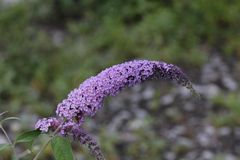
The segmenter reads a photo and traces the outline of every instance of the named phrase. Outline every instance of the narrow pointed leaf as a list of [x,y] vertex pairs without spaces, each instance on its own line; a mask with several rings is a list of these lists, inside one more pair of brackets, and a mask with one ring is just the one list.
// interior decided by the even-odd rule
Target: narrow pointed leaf
[[25,143],[23,142],[27,143],[25,142],[31,142],[41,134],[41,131],[37,130],[31,130],[33,131],[29,131],[19,135],[20,136],[17,136],[15,143]]
[[72,160],[74,159],[73,156],[71,145],[68,139],[63,137],[58,136],[54,137],[51,141],[51,145],[53,150],[54,156],[56,160]]

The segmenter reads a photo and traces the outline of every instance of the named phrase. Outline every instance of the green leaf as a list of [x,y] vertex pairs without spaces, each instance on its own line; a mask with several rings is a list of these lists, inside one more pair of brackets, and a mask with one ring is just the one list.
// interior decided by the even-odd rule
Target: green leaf
[[57,136],[55,136],[51,141],[51,145],[53,150],[54,156],[56,160],[72,160],[74,159],[73,156],[71,145],[68,139],[63,137]]
[[18,143],[31,142],[41,134],[41,131],[39,130],[33,130],[31,131],[30,131],[23,133],[18,136],[17,137],[15,143]]
[[4,150],[4,149],[12,147],[9,145],[11,144],[0,144],[0,151]]

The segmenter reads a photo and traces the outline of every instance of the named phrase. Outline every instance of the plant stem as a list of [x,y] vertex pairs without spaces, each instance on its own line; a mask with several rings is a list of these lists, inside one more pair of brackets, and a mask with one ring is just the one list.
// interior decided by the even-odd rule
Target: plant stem
[[9,137],[7,133],[1,124],[0,123],[0,128],[3,132],[6,138],[12,149],[14,154],[14,158],[17,160],[18,160],[18,159],[15,149],[14,145]]
[[52,139],[53,139],[56,134],[60,129],[62,124],[60,125],[59,126],[53,133],[50,137],[44,144],[36,155],[33,160],[37,160],[42,152],[47,146]]
[[27,156],[27,155],[32,153],[31,150],[28,149],[23,152],[18,156],[19,158],[20,159],[26,156]]
[[9,111],[5,111],[1,113],[0,112],[0,116],[2,116]]
[[4,134],[7,139],[7,140],[10,145],[14,145],[13,144],[9,137],[7,133],[1,124],[0,127]]
[[37,160],[41,153],[47,146],[48,145],[52,138],[53,137],[49,138],[41,148],[34,158],[33,160]]

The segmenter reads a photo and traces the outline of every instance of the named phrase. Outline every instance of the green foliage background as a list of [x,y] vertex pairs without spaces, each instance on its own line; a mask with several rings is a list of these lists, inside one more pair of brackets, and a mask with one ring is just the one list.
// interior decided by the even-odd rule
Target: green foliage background
[[[240,14],[237,13],[240,9],[240,2],[237,0],[230,2],[226,0],[214,1],[201,0],[191,1],[163,1],[148,1],[142,0],[136,1],[104,0],[106,1],[88,0],[77,1],[69,0],[58,0],[60,1],[47,0],[43,2],[39,0],[30,1],[19,1],[18,3],[8,6],[2,6],[0,9],[0,49],[1,57],[0,62],[1,85],[0,89],[1,97],[1,101],[10,107],[16,110],[20,109],[22,104],[41,105],[45,106],[50,102],[46,109],[54,103],[62,98],[69,90],[77,85],[84,79],[92,75],[107,66],[117,63],[136,58],[162,60],[174,63],[182,63],[190,67],[199,67],[207,58],[212,51],[220,52],[226,56],[235,56],[239,57],[240,53],[239,43],[240,41]],[[54,42],[53,35],[61,31],[62,41]]]
[[[189,72],[199,69],[212,53],[217,53],[228,60],[240,60],[240,0],[234,0],[181,0],[139,0],[135,1],[123,0],[19,0],[9,5],[6,0],[0,0],[0,7],[0,112],[7,110],[13,115],[26,111],[41,116],[48,116],[53,113],[56,105],[73,88],[77,86],[85,79],[95,74],[106,67],[114,64],[133,59],[139,59],[162,60],[180,65]],[[160,149],[165,143],[160,142]],[[222,102],[216,100],[216,104]]]

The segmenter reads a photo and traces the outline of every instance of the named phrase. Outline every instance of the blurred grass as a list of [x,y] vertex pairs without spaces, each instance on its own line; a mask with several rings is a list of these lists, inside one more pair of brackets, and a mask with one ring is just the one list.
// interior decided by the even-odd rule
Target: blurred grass
[[[163,60],[191,68],[195,67],[199,68],[206,60],[209,55],[212,51],[220,52],[225,55],[222,56],[239,57],[240,53],[239,44],[240,40],[239,37],[240,17],[238,13],[240,6],[240,2],[235,0],[230,3],[226,0],[214,1],[209,4],[207,0],[187,1],[147,1],[143,0],[134,2],[128,1],[123,2],[118,0],[110,1],[106,0],[100,3],[94,0],[89,1],[85,0],[81,1],[65,0],[54,1],[48,0],[43,2],[39,0],[30,1],[21,1],[8,5],[2,0],[0,10],[0,71],[1,77],[0,97],[3,107],[7,106],[15,112],[27,104],[33,106],[28,108],[38,111],[43,106],[51,106],[61,100],[71,88],[75,87],[84,79],[96,73],[105,67],[128,60],[136,58],[142,58],[158,60]],[[44,115],[49,113],[49,108],[46,113],[40,113]]]
[[220,107],[225,109],[223,111],[214,113],[211,117],[215,125],[219,127],[224,126],[231,126],[229,127],[239,126],[240,124],[240,97],[238,93],[229,93],[226,95],[220,95],[214,98],[213,101],[214,105],[217,106],[218,111]]

